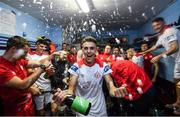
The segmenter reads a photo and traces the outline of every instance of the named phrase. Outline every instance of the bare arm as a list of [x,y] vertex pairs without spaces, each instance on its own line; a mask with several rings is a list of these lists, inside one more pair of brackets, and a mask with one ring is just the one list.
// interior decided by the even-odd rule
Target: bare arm
[[[38,79],[42,72],[44,72],[44,70],[43,69],[39,67],[40,68],[36,68],[38,69],[33,73],[23,80],[17,76],[13,76],[13,78],[7,82],[6,81],[5,86],[19,89],[26,89],[30,87],[30,86],[34,84],[34,82]],[[46,67],[50,65],[50,63],[47,59],[46,61],[43,61],[42,64],[44,64]]]
[[156,81],[159,69],[159,67],[157,63],[152,64],[154,65],[154,73],[153,77],[152,82],[155,82]]
[[176,40],[174,41],[173,41],[169,43],[170,45],[170,49],[166,51],[165,51],[159,55],[161,55],[161,56],[165,54],[168,55],[170,55],[178,51],[179,50],[179,46],[177,40]]
[[123,87],[117,88],[115,87],[112,79],[110,75],[111,74],[108,74],[104,75],[104,76],[106,83],[107,86],[109,90],[109,94],[112,96],[121,97],[125,97],[123,96],[127,95],[127,92],[125,88]]
[[140,53],[140,54],[144,54],[155,51],[158,47],[154,45],[155,46],[153,46],[149,49],[145,51]]
[[113,81],[110,75],[111,74],[108,74],[104,75],[104,76],[108,90],[110,90],[112,88],[116,88],[114,85]]
[[165,55],[165,56],[170,55],[178,51],[179,49],[178,43],[175,39],[175,41],[173,41],[169,43],[170,45],[170,46],[169,50],[167,50],[158,55],[153,58],[152,58],[151,62],[154,63],[158,62],[161,58],[162,57]]
[[37,69],[37,70],[25,79],[23,80],[22,81],[19,77],[15,76],[10,80],[4,84],[6,85],[4,86],[20,89],[27,89],[32,85],[33,85],[35,81],[39,78],[40,74],[44,71],[40,68]]
[[77,77],[79,76],[74,75],[70,75],[70,79],[69,83],[68,94],[72,94],[72,96],[75,92],[76,85],[77,81]]

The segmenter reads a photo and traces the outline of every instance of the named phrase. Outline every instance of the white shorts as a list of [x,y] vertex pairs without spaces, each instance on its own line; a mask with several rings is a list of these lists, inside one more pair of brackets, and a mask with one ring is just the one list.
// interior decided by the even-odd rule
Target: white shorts
[[174,78],[176,79],[180,79],[180,62],[176,62],[174,68]]
[[34,96],[35,106],[36,104],[36,110],[42,110],[44,107],[44,105],[48,105],[47,104],[52,102],[52,97],[54,96],[50,93],[45,93],[43,94],[38,96]]

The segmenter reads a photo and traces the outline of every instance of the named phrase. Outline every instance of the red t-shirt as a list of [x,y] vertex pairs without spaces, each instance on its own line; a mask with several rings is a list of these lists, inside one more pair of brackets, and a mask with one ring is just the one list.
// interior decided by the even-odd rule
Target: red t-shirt
[[150,78],[152,78],[151,74],[152,70],[152,65],[154,65],[150,62],[153,57],[154,56],[150,53],[146,53],[144,56],[143,54],[144,58],[144,69],[147,74]]
[[22,79],[22,80],[26,78],[27,78],[27,71],[25,67],[27,65],[28,61],[23,59],[19,60],[14,63],[11,62],[7,60],[2,57],[0,57],[0,99],[2,99],[3,105],[4,115],[8,115],[25,116],[30,116],[34,115],[34,108],[33,106],[31,93],[26,90],[22,90],[14,88],[6,87],[5,84],[7,82],[13,78],[15,76],[16,76]]
[[103,54],[99,54],[97,57],[98,59],[102,61],[107,63],[108,62],[112,62],[113,60],[113,58],[111,54],[105,53]]
[[[129,98],[129,94],[131,94],[133,98],[132,100],[136,100],[140,98],[141,96],[143,94],[152,86],[152,84],[150,80],[146,74],[143,69],[136,64],[131,61],[126,60],[122,60],[120,61],[114,62],[111,67],[113,71],[112,74],[112,76],[116,82],[119,87],[123,85],[125,86],[128,92],[128,95],[124,97],[126,98],[124,99],[130,100]],[[139,87],[141,88],[143,92],[141,95],[137,90],[138,86]],[[139,84],[139,79],[141,82],[141,84]]]

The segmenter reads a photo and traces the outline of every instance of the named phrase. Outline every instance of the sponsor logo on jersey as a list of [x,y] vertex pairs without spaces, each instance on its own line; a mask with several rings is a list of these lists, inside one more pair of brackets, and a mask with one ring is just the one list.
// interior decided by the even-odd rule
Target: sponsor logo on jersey
[[72,65],[70,69],[74,71],[75,73],[78,69],[78,67],[74,65]]
[[100,78],[100,76],[101,76],[99,72],[96,72],[94,75],[95,78]]
[[107,72],[110,68],[108,64],[106,67],[105,65],[104,72]]

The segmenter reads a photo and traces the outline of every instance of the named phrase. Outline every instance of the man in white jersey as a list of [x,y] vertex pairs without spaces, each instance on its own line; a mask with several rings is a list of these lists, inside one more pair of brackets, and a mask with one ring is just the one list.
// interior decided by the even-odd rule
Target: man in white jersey
[[165,49],[165,51],[158,55],[152,58],[151,62],[154,63],[158,62],[162,57],[167,58],[167,56],[171,56],[174,57],[175,61],[174,75],[174,79],[176,86],[177,100],[174,104],[170,105],[165,105],[168,107],[174,107],[179,108],[179,109],[175,110],[175,114],[179,113],[180,116],[180,50],[179,51],[180,42],[180,31],[172,27],[165,25],[165,22],[163,18],[161,17],[158,18],[154,19],[152,22],[152,26],[155,32],[160,34],[159,35],[158,40],[155,45],[148,50],[141,53],[146,53],[151,52],[157,49],[158,47],[163,46]]
[[[103,78],[105,78],[106,83],[109,90],[110,95],[113,96],[119,97],[123,97],[128,94],[127,93],[126,89],[124,87],[116,88],[113,83],[112,78],[109,76],[112,71],[109,66],[109,65],[100,61],[96,58],[95,57],[97,46],[97,42],[95,41],[97,40],[92,37],[89,36],[84,38],[81,44],[82,46],[82,51],[84,55],[84,58],[78,62],[73,65],[69,70],[69,71],[71,75],[70,81],[69,83],[68,94],[74,94],[90,101],[92,105],[89,113],[88,116],[107,116],[105,99],[102,87]],[[55,93],[54,97],[54,101],[58,103],[62,103],[66,97],[66,93],[62,91]],[[77,113],[78,116],[82,116],[81,114]]]
[[[51,83],[48,75],[49,75],[48,73],[53,73],[54,72],[53,69],[49,69],[47,74],[46,72],[42,73],[39,78],[30,89],[31,91],[34,95],[34,101],[36,105],[37,115],[45,115],[45,108],[51,108],[51,111],[53,115],[56,115],[57,109],[57,105],[53,103],[52,102],[52,95],[51,93],[47,93],[41,94],[41,90],[46,91],[50,91],[51,89]],[[38,40],[36,43],[36,50],[34,52],[30,52],[27,57],[28,60],[31,60],[38,61],[48,57],[49,56],[45,51],[48,45],[48,43],[44,40]],[[35,68],[34,70],[36,70]]]

